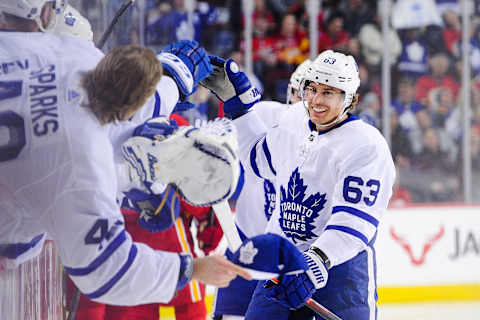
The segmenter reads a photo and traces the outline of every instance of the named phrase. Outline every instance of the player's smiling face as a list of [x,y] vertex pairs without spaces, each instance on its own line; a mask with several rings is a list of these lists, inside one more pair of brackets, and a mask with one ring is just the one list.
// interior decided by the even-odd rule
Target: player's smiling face
[[[304,88],[304,95],[305,99],[308,104],[308,112],[311,121],[316,124],[327,124],[336,119],[342,111],[344,99],[344,93],[339,89],[327,85],[311,82]],[[329,128],[323,128],[324,131]]]

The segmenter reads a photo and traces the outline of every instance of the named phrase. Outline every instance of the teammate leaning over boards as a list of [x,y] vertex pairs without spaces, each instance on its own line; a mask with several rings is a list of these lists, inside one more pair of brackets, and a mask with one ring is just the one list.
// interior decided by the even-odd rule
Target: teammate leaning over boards
[[[253,237],[264,233],[267,223],[275,209],[276,201],[276,194],[274,181],[259,178],[249,170],[244,173],[244,185],[235,204],[235,223],[243,238]],[[287,92],[287,104],[271,101],[260,101],[252,107],[268,129],[276,125],[283,116],[292,117],[306,117],[301,99],[298,95],[298,89],[304,73],[311,61],[306,59],[291,75]],[[227,287],[216,290],[213,309],[214,318],[226,320],[232,319],[243,319],[256,286],[256,281],[247,281],[241,278],[236,278]]]
[[[61,1],[56,2],[43,0],[34,1],[24,0],[16,0],[7,2],[0,2],[0,12],[4,11],[5,15],[0,15],[0,62],[2,66],[1,74],[8,74],[16,71],[37,69],[50,64],[61,64],[65,70],[87,71],[94,68],[104,54],[94,46],[91,37],[91,29],[89,22],[68,5],[64,12],[65,3]],[[168,117],[181,96],[185,97],[193,92],[195,83],[208,74],[209,61],[203,49],[196,42],[184,41],[167,47],[164,52],[160,52],[157,56],[165,70],[170,70],[168,76],[164,74],[156,86],[156,91],[136,113],[130,121],[117,121],[107,125],[109,138],[114,147],[114,158],[117,165],[118,191],[123,191],[128,187],[130,182],[122,165],[121,144],[132,135],[135,129],[147,119],[162,115]],[[28,239],[23,238],[21,243],[10,242],[8,248],[9,264],[19,264],[37,255],[41,249],[46,236],[42,234]],[[73,100],[81,100],[79,84],[72,84],[67,97]],[[43,111],[37,106],[38,121],[42,123],[52,116],[47,110]],[[118,93],[112,93],[111,99],[121,98]]]
[[[0,2],[2,13],[1,28],[18,32],[2,32],[2,41],[13,40],[10,46],[1,46],[2,57],[12,47],[17,48],[21,37],[32,47],[22,59],[13,62],[41,65],[23,72],[12,72],[1,75],[0,118],[2,141],[0,156],[0,243],[18,243],[37,244],[48,234],[56,243],[65,268],[80,289],[91,298],[100,301],[127,305],[170,300],[178,288],[184,286],[192,277],[216,285],[225,285],[238,273],[248,277],[244,271],[220,257],[209,257],[192,261],[190,257],[153,250],[146,246],[133,243],[124,229],[121,215],[115,199],[116,179],[112,147],[105,124],[130,118],[154,91],[162,73],[162,67],[153,51],[142,47],[130,46],[115,49],[101,60],[95,69],[90,70],[84,61],[96,55],[79,56],[75,61],[71,56],[62,58],[67,39],[35,31],[47,28],[48,16],[52,17],[53,3],[43,1],[31,2],[18,1],[18,6],[9,2]],[[78,42],[77,53],[92,51],[85,43]],[[105,101],[105,93],[117,99]],[[35,56],[34,47],[44,54]]]
[[[296,118],[290,119],[286,118],[275,128],[267,130],[254,111],[247,111],[260,99],[246,77],[231,60],[214,59],[213,64],[217,64],[226,71],[220,72],[216,66],[212,75],[203,82],[225,102],[225,113],[234,119],[238,130],[242,163],[260,177],[276,179],[278,204],[266,230],[288,237],[302,252],[311,269],[307,273],[282,277],[278,286],[268,289],[261,283],[257,286],[245,319],[264,319],[266,314],[271,319],[295,319],[295,310],[302,306],[308,298],[312,297],[344,319],[376,319],[376,307],[375,258],[373,246],[379,220],[385,211],[390,197],[395,176],[394,166],[386,141],[377,130],[348,112],[357,104],[357,90],[360,83],[357,67],[353,57],[328,50],[320,54],[307,70],[300,88],[308,115],[307,119]],[[217,86],[227,80],[228,86]]]

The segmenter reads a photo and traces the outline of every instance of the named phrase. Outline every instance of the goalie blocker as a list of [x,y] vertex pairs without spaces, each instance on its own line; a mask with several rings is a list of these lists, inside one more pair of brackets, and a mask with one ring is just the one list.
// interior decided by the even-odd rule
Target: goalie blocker
[[168,184],[172,185],[185,201],[194,206],[209,206],[220,202],[229,198],[235,190],[239,177],[240,167],[237,155],[238,148],[235,129],[231,121],[224,119],[218,119],[199,128],[189,126],[183,127],[167,137],[163,135],[135,136],[127,140],[121,148],[126,161],[131,181],[138,181],[144,184],[149,190],[156,190],[155,186]]

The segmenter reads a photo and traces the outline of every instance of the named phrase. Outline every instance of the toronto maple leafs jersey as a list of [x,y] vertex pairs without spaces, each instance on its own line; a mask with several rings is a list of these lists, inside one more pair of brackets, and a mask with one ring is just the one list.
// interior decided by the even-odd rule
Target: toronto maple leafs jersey
[[[235,213],[235,219],[237,226],[246,237],[252,237],[264,233],[267,223],[271,216],[276,205],[276,194],[275,185],[273,180],[259,178],[250,170],[246,170],[245,175],[244,185],[236,202]],[[286,116],[290,117],[293,115],[300,117],[306,117],[307,115],[301,102],[293,105],[288,105],[272,101],[259,101],[253,108],[262,122],[267,128],[271,128],[277,125],[282,117]]]
[[275,180],[277,185],[277,205],[266,230],[287,237],[303,252],[313,245],[324,251],[334,267],[352,258],[365,249],[374,239],[379,221],[386,209],[390,198],[395,177],[395,169],[387,143],[378,130],[352,115],[331,129],[323,132],[317,132],[308,117],[284,117],[277,127],[267,130],[254,110],[234,121],[238,130],[242,163],[257,176]]
[[[167,302],[172,298],[176,289],[180,262],[178,254],[156,251],[142,244],[132,242],[131,238],[124,228],[123,218],[116,202],[117,179],[114,161],[114,151],[109,136],[109,127],[101,125],[91,112],[82,105],[88,102],[79,84],[81,74],[93,67],[103,55],[89,43],[77,39],[41,33],[0,32],[0,58],[3,64],[0,79],[0,250],[4,249],[3,244],[15,244],[22,250],[37,246],[48,236],[55,241],[65,270],[80,289],[90,298],[107,303],[127,305],[156,302]],[[77,60],[70,58],[81,54],[83,59]]]

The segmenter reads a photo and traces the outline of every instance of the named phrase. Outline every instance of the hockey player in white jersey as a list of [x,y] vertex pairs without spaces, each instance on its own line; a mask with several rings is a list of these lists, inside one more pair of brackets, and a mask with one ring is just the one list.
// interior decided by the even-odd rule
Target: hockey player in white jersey
[[[376,270],[373,244],[375,240],[378,224],[388,205],[395,176],[394,166],[387,143],[378,130],[348,112],[357,104],[357,90],[360,84],[357,65],[352,57],[328,50],[320,54],[309,67],[302,81],[300,91],[309,117],[305,119],[297,118],[284,118],[277,127],[268,130],[251,107],[259,100],[259,95],[233,61],[218,59],[211,62],[224,67],[224,74],[215,72],[202,83],[211,89],[224,103],[225,114],[233,118],[238,130],[242,163],[259,177],[274,179],[277,184],[278,203],[266,229],[290,239],[302,251],[310,268],[308,272],[294,276],[283,276],[277,286],[258,284],[245,319],[264,319],[266,314],[271,319],[295,319],[297,310],[305,304],[306,300],[312,297],[343,319],[376,319]],[[218,86],[223,81],[227,81],[228,85]]]
[[65,269],[80,289],[92,299],[113,304],[133,305],[141,303],[169,301],[177,290],[193,278],[215,285],[225,285],[238,274],[249,277],[248,273],[220,257],[207,257],[193,261],[191,257],[153,250],[146,246],[133,243],[123,227],[122,217],[115,199],[117,181],[113,157],[113,148],[108,135],[108,127],[101,124],[129,119],[154,92],[162,73],[162,68],[155,53],[149,49],[133,46],[115,49],[105,57],[86,42],[76,41],[76,60],[67,49],[69,39],[34,31],[50,29],[53,15],[54,3],[49,1],[19,0],[0,3],[2,14],[0,27],[11,32],[1,32],[1,41],[11,41],[11,45],[0,46],[1,57],[9,57],[9,50],[21,47],[21,38],[31,46],[24,52],[18,51],[20,58],[7,63],[0,77],[0,213],[0,244],[18,243],[20,251],[42,242],[47,233],[57,244]]
[[[235,222],[242,239],[256,236],[264,233],[268,222],[276,206],[276,193],[274,181],[260,178],[248,169],[244,174],[244,185],[235,203]],[[308,59],[301,63],[292,74],[289,81],[286,104],[274,101],[260,101],[252,107],[268,129],[277,125],[282,117],[307,117],[299,92],[300,83],[307,68],[312,62]],[[231,319],[242,319],[246,311],[256,285],[255,281],[246,281],[240,278],[235,278],[228,287],[218,289],[215,293],[214,318],[226,320]]]

